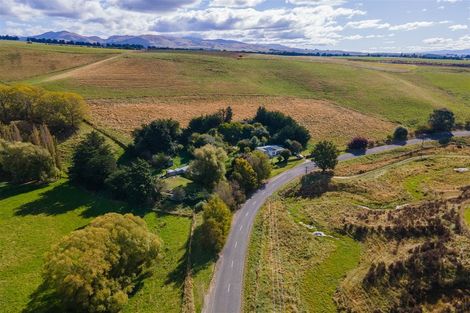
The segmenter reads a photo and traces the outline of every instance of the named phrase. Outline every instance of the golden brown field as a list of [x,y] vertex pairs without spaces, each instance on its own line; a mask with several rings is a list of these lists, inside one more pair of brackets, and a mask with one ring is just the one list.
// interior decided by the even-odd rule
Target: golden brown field
[[102,127],[114,129],[127,133],[144,123],[160,118],[175,118],[184,126],[195,116],[214,112],[229,105],[233,108],[235,120],[241,120],[252,117],[259,106],[263,105],[272,110],[278,110],[293,117],[310,130],[313,140],[326,139],[333,140],[341,145],[346,143],[352,136],[363,135],[376,140],[385,138],[387,134],[391,133],[395,125],[389,122],[348,109],[337,106],[326,101],[285,97],[243,97],[227,97],[218,99],[213,97],[184,97],[157,99],[146,99],[138,103],[129,102],[122,100],[98,100],[90,101],[94,121]]

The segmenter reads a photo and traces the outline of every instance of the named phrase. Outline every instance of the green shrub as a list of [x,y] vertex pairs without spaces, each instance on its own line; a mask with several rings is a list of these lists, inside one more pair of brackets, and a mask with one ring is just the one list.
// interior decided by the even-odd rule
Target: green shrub
[[44,268],[44,277],[46,285],[54,290],[60,301],[65,311],[88,312],[120,312],[141,275],[155,262],[161,248],[161,242],[157,236],[149,232],[145,221],[140,218],[130,214],[122,215],[114,213],[109,213],[94,220],[85,228],[73,232],[56,245],[47,256]]
[[453,112],[449,110],[444,108],[445,109],[437,109],[433,111],[429,118],[429,124],[432,131],[437,132],[444,132],[451,131],[454,126],[455,122],[455,118]]
[[348,144],[348,149],[351,150],[357,150],[361,151],[362,150],[366,150],[369,144],[369,142],[366,138],[360,137],[354,137]]
[[203,207],[203,225],[202,223],[203,243],[207,248],[217,252],[221,251],[224,245],[230,229],[231,221],[231,212],[225,203],[217,196],[213,196]]
[[408,131],[405,127],[401,126],[398,126],[395,130],[393,135],[393,139],[399,141],[404,141],[408,139]]

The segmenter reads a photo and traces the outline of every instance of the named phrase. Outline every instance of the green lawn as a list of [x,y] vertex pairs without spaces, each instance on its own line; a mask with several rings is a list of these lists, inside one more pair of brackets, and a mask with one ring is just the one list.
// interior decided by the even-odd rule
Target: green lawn
[[303,279],[302,294],[309,312],[328,313],[332,313],[337,312],[337,308],[333,298],[336,289],[349,271],[355,268],[358,264],[361,252],[361,245],[357,242],[348,237],[342,237],[334,239],[324,239],[333,241],[336,248],[327,258],[311,268],[306,274]]
[[119,202],[115,202],[69,185],[68,180],[61,180],[48,186],[13,186],[2,183],[0,189],[0,244],[2,251],[0,262],[0,311],[6,313],[23,311],[38,312],[45,306],[39,287],[41,283],[41,273],[44,254],[65,235],[88,224],[94,217],[109,212],[131,212],[142,215],[147,222],[150,229],[158,234],[164,242],[163,254],[162,258],[155,267],[154,275],[147,279],[130,301],[124,312],[179,312],[181,297],[181,284],[184,278],[184,272],[182,272],[186,244],[190,229],[190,219],[168,215],[158,216],[154,213],[140,213]]

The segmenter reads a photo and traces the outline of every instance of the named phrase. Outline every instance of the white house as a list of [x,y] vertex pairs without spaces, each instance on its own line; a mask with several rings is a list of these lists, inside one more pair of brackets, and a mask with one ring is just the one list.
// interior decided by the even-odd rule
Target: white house
[[187,172],[189,168],[189,166],[185,166],[172,170],[168,170],[166,174],[166,177],[169,177],[181,175],[185,174]]
[[285,148],[282,147],[277,145],[269,145],[265,146],[258,147],[255,149],[264,153],[271,158],[278,156]]

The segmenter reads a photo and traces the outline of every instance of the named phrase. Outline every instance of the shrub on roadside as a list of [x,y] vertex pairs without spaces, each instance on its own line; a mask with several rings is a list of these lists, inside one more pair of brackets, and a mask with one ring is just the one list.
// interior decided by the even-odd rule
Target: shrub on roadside
[[447,109],[443,108],[444,109],[437,109],[433,111],[429,118],[429,124],[432,131],[437,132],[446,132],[451,131],[455,124],[455,117],[453,112]]
[[203,224],[201,224],[203,236],[203,243],[206,248],[218,252],[222,250],[229,232],[231,224],[231,213],[227,205],[217,196],[213,196],[203,207]]
[[84,228],[73,232],[61,240],[46,257],[43,274],[46,285],[54,290],[60,301],[64,311],[91,312],[107,312],[116,313],[121,311],[139,278],[156,260],[161,248],[161,242],[157,236],[150,233],[144,220],[130,214],[122,215],[114,213],[109,213],[94,220]]
[[393,139],[397,141],[404,141],[408,139],[408,131],[405,127],[401,126],[398,126],[395,130],[393,135]]
[[348,149],[351,150],[366,150],[368,146],[369,142],[366,138],[360,137],[354,137],[348,144]]

